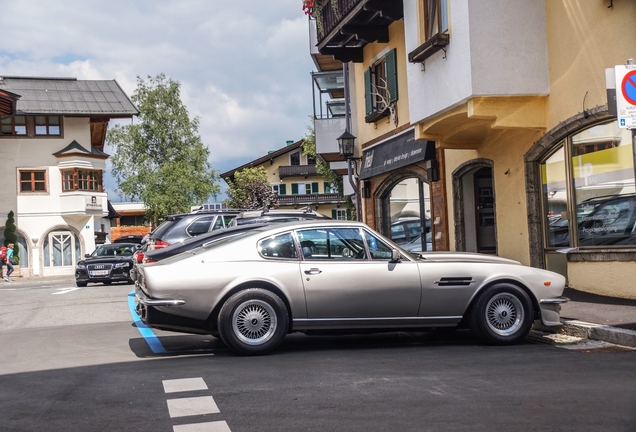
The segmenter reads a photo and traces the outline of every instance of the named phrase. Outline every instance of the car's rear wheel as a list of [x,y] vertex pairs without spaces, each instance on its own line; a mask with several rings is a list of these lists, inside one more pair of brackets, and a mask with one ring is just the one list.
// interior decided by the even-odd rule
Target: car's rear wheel
[[472,308],[469,321],[471,331],[478,337],[488,343],[500,345],[515,343],[526,337],[531,328],[533,320],[533,310],[532,303],[527,293],[517,286],[510,284],[498,284],[488,288],[480,294]]
[[286,334],[288,325],[288,313],[284,303],[277,295],[267,290],[258,288],[251,288],[239,292],[230,297],[223,306],[219,314],[217,326],[221,338],[226,345],[238,353],[246,355],[260,355],[272,351],[281,344]]

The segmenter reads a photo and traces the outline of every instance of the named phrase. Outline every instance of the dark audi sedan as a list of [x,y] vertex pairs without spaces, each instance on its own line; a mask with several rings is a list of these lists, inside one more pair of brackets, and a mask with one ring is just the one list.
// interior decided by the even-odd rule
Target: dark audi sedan
[[116,243],[112,244],[106,244],[98,246],[93,253],[85,255],[85,259],[78,262],[75,273],[76,285],[79,287],[85,287],[89,283],[101,283],[108,285],[114,282],[120,282],[133,283],[130,272],[133,267],[133,255],[140,245],[132,243]]

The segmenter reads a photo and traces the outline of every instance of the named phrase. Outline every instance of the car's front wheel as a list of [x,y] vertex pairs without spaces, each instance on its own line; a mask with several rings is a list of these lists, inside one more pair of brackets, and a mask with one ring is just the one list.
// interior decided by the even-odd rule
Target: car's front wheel
[[86,287],[87,285],[87,283],[85,282],[76,282],[76,286],[79,287]]
[[532,303],[527,293],[516,285],[508,284],[498,284],[490,287],[480,294],[472,308],[469,321],[471,331],[478,337],[488,343],[500,345],[515,343],[526,337],[531,328],[533,320],[533,310]]
[[217,324],[220,337],[226,345],[238,353],[246,355],[260,355],[272,351],[281,344],[287,332],[289,318],[285,304],[277,295],[267,290],[258,288],[251,288],[236,293],[227,300],[220,311]]

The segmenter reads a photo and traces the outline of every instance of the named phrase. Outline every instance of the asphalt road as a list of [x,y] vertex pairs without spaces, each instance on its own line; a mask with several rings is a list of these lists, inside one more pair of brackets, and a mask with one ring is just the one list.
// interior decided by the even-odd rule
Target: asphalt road
[[288,336],[281,349],[264,357],[238,357],[214,337],[143,330],[135,326],[129,308],[130,285],[76,289],[72,284],[13,288],[0,287],[0,430],[5,431],[324,431],[636,431],[636,352],[605,347],[598,349],[581,346],[559,347],[531,342],[509,347],[482,346],[467,331],[441,335],[425,333],[390,333],[366,336]]

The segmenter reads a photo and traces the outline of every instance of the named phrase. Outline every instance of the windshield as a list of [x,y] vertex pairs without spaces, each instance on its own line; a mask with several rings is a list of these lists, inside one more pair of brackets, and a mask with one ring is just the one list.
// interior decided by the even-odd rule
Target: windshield
[[133,245],[117,244],[101,245],[91,254],[92,257],[121,256],[132,256],[136,249]]

